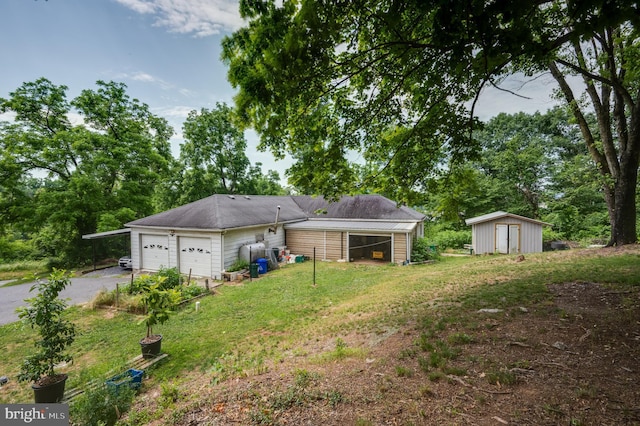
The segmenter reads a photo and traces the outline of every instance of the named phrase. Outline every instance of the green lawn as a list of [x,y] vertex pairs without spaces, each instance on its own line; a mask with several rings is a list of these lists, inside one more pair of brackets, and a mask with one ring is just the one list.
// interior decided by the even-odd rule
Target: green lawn
[[[164,335],[162,350],[170,355],[169,360],[152,372],[153,381],[178,380],[184,372],[200,371],[220,381],[229,375],[258,373],[269,362],[293,354],[303,341],[339,338],[353,332],[384,333],[442,310],[459,316],[482,307],[498,308],[542,302],[548,297],[546,284],[573,281],[593,281],[634,286],[640,285],[640,252],[636,251],[605,257],[601,251],[584,251],[580,256],[571,251],[527,255],[525,262],[516,262],[514,256],[446,257],[436,264],[407,266],[371,265],[318,262],[316,266],[316,287],[313,286],[313,263],[292,264],[252,281],[245,280],[241,285],[226,285],[218,287],[215,295],[200,299],[200,308],[196,313],[193,303],[180,310],[165,324],[153,330]],[[70,313],[80,332],[72,348],[74,363],[64,369],[71,374],[67,387],[73,387],[122,367],[125,362],[141,353],[138,342],[146,330],[135,315],[74,307]],[[0,403],[27,403],[33,401],[29,384],[15,382],[21,359],[33,349],[33,332],[18,322],[0,327],[0,347],[3,351],[0,374],[10,377],[10,383],[0,388]]]

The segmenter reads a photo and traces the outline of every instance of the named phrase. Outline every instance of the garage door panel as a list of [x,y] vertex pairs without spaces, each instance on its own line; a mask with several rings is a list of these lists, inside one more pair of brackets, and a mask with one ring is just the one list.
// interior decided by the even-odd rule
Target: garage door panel
[[192,275],[210,277],[211,273],[212,259],[211,242],[211,238],[179,237],[179,257],[180,273],[191,273]]
[[141,263],[141,269],[153,271],[156,271],[164,267],[168,267],[169,263],[169,255],[168,236],[143,234],[141,237],[142,247],[141,254],[142,258]]

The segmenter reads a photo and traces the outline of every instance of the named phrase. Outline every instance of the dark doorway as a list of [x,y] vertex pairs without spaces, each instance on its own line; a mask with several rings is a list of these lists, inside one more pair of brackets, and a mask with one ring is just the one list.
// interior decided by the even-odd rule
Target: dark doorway
[[391,236],[386,235],[382,236],[368,235],[349,235],[349,261],[371,260],[383,262],[391,262]]

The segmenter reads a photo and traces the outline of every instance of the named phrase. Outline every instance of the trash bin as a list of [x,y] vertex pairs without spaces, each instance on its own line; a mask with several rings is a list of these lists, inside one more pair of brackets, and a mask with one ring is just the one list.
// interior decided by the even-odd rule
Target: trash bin
[[259,258],[256,260],[258,267],[258,272],[259,274],[263,274],[267,272],[268,267],[268,263],[267,259],[263,258]]
[[250,277],[253,278],[258,278],[259,272],[258,273],[259,267],[260,266],[256,263],[252,263],[248,266],[250,266]]

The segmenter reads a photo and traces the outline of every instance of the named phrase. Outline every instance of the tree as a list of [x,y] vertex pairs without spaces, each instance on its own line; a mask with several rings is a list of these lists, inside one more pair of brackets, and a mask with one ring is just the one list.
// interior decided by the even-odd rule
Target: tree
[[[153,213],[151,195],[160,177],[166,170],[171,157],[169,139],[173,131],[164,119],[155,116],[149,112],[148,106],[128,97],[125,85],[121,83],[97,81],[97,90],[83,90],[80,95],[70,102],[66,98],[67,87],[55,85],[42,77],[34,82],[26,83],[10,94],[9,99],[0,99],[0,110],[15,113],[14,122],[3,122],[0,131],[0,169],[8,171],[0,175],[0,186],[5,194],[3,200],[19,199],[20,210],[2,209],[0,214],[13,224],[38,233],[41,246],[49,255],[76,261],[87,257],[86,251],[81,243],[81,235],[95,232],[99,222],[106,223],[116,218],[126,221]],[[42,184],[32,193],[26,190],[31,175],[38,176]],[[72,124],[68,116],[74,112],[81,116],[82,124]]]
[[[640,19],[638,4],[621,0],[539,1],[530,0],[422,2],[406,0],[331,2],[306,0],[285,2],[241,0],[240,11],[249,24],[223,41],[223,58],[229,66],[229,81],[240,90],[235,101],[240,116],[260,133],[262,146],[279,155],[288,150],[298,162],[292,172],[301,179],[313,171],[321,176],[314,181],[315,191],[333,195],[382,186],[399,200],[413,201],[421,195],[444,162],[459,163],[474,157],[480,147],[471,135],[478,125],[474,117],[474,105],[484,86],[495,85],[512,73],[521,72],[531,75],[549,69],[556,78],[580,123],[579,106],[562,82],[568,72],[581,74],[600,97],[589,95],[600,108],[598,122],[604,141],[602,148],[589,140],[585,126],[582,132],[591,153],[611,189],[607,198],[612,226],[611,244],[624,244],[636,241],[635,193],[640,145],[638,113],[636,25]],[[356,174],[348,171],[355,152],[366,163],[367,177],[361,182],[355,182]]]
[[159,205],[162,209],[171,208],[201,199],[216,193],[228,194],[239,193],[268,195],[282,193],[277,172],[269,171],[266,176],[262,174],[260,162],[252,167],[246,154],[247,144],[243,132],[234,124],[232,109],[224,103],[217,103],[213,110],[204,109],[191,111],[183,125],[185,143],[181,145],[179,161],[173,167],[174,171],[161,190],[159,198]]

